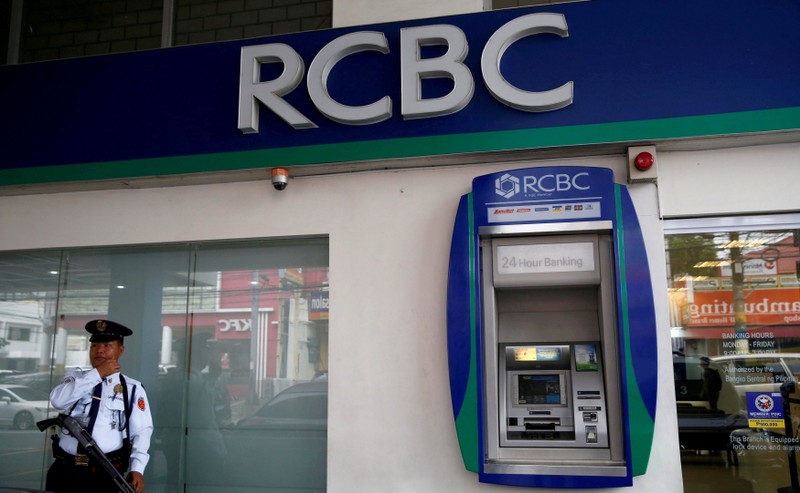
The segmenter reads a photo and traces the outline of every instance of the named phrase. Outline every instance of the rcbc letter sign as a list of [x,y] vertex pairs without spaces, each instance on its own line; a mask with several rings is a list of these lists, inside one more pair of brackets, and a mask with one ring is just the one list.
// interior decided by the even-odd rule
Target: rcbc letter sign
[[[430,118],[457,113],[471,102],[475,88],[473,74],[464,62],[469,50],[468,36],[459,28],[448,23],[400,29],[400,77],[401,113],[404,120]],[[294,129],[300,130],[319,127],[282,98],[297,88],[305,75],[305,62],[295,49],[283,42],[245,47],[241,48],[238,129],[244,133],[259,133],[259,105],[267,107]],[[517,110],[532,112],[554,111],[571,104],[573,100],[573,82],[569,81],[554,89],[543,91],[525,91],[509,83],[501,72],[502,58],[512,44],[525,37],[538,34],[551,34],[568,37],[566,18],[562,14],[537,13],[522,16],[508,22],[495,31],[486,43],[480,59],[480,73],[490,94],[503,104]],[[328,92],[328,77],[337,63],[352,54],[364,51],[375,51],[387,56],[391,51],[385,34],[374,31],[359,31],[337,37],[324,46],[315,56],[309,67],[306,85],[309,97],[317,110],[328,119],[345,125],[369,125],[391,118],[393,109],[392,98],[387,95],[370,104],[350,107],[337,101]],[[440,97],[423,98],[421,88],[422,80],[446,77],[454,83],[450,92]],[[261,81],[261,64],[283,63],[283,71],[276,79]],[[421,58],[422,47],[434,45],[447,47],[446,53],[438,57]]]

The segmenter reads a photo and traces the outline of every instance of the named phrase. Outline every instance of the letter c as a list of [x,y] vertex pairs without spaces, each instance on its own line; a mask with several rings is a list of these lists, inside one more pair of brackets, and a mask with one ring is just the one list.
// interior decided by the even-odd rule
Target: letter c
[[508,82],[500,71],[501,61],[505,51],[515,42],[530,35],[550,33],[563,37],[568,37],[567,23],[563,14],[547,13],[538,13],[523,16],[506,23],[491,36],[484,48],[481,58],[481,68],[485,84],[492,95],[502,103],[522,111],[538,112],[553,111],[570,105],[573,100],[573,82],[570,81],[555,89],[538,92],[521,90]]
[[581,177],[588,177],[588,173],[584,172],[580,172],[582,173],[577,173],[572,179],[572,186],[577,189],[580,190],[589,190],[590,186],[587,184],[586,186],[582,186],[578,184],[578,178]]
[[545,179],[551,179],[555,180],[555,176],[551,174],[547,175],[544,175],[539,178],[538,182],[540,190],[544,191],[545,192],[554,192],[555,190],[555,186],[552,186],[548,188],[543,183]]
[[330,42],[316,55],[309,68],[307,80],[307,86],[309,95],[317,109],[331,120],[344,124],[356,125],[378,123],[391,117],[392,111],[392,102],[390,97],[386,96],[368,105],[360,106],[350,106],[339,103],[330,96],[327,86],[328,77],[336,63],[351,54],[371,50],[385,54],[389,52],[388,43],[384,33],[364,31],[347,34],[339,37]]

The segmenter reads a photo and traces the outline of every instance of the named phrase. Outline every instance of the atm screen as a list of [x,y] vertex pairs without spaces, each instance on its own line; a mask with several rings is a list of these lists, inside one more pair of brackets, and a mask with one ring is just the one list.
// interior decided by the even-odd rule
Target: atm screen
[[517,405],[552,405],[561,406],[566,404],[564,397],[562,376],[559,374],[521,374],[517,375],[518,393]]

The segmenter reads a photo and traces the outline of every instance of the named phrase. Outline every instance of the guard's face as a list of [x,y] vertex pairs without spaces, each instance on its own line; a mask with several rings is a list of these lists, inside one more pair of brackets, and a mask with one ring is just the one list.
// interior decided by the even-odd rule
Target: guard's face
[[97,367],[105,361],[110,359],[113,360],[118,360],[124,352],[124,345],[118,340],[107,342],[92,342],[90,346],[90,360],[93,367]]

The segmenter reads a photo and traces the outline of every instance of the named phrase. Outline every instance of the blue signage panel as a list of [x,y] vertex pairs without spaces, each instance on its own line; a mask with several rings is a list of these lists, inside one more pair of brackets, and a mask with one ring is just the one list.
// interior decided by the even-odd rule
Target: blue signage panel
[[609,169],[573,167],[531,168],[511,171],[479,177],[474,180],[473,189],[476,205],[476,225],[481,226],[538,222],[565,222],[595,220],[612,220],[615,214],[613,177]]
[[[800,30],[800,7],[795,1],[754,5],[743,0],[712,0],[676,6],[662,1],[579,2],[321,31],[115,55],[0,67],[0,94],[2,98],[0,185],[37,181],[129,177],[455,153],[791,129],[800,127]],[[286,44],[301,63],[295,88],[280,97],[312,124],[296,129],[259,102],[258,132],[244,133],[238,129],[243,47]],[[455,80],[464,98],[453,110],[406,118],[403,107],[414,98],[403,92],[402,66],[411,54],[401,40],[431,26],[431,33],[451,32],[451,44],[463,34],[463,60],[447,61],[441,41],[419,46],[422,59],[431,60],[433,74],[440,65],[460,74]],[[356,33],[371,33],[368,48],[343,54],[323,77],[331,100],[342,106],[363,107],[381,101],[391,103],[383,116],[354,124],[342,123],[312,100],[308,75],[318,60]],[[559,15],[565,25],[560,34],[534,29],[498,52],[487,48],[523,17],[547,13]],[[422,78],[422,100],[442,98],[456,92],[451,77],[440,74]],[[537,111],[526,111],[524,97],[554,90],[570,86],[569,103],[542,104]],[[499,63],[499,74],[524,98],[522,103],[503,101],[484,69]],[[259,83],[278,79],[283,64],[267,62],[260,67]],[[35,174],[36,167],[66,166],[55,172]],[[557,210],[532,211],[533,219]],[[475,84],[471,93],[460,86],[471,80]],[[487,52],[490,59],[483,67],[481,58]]]

